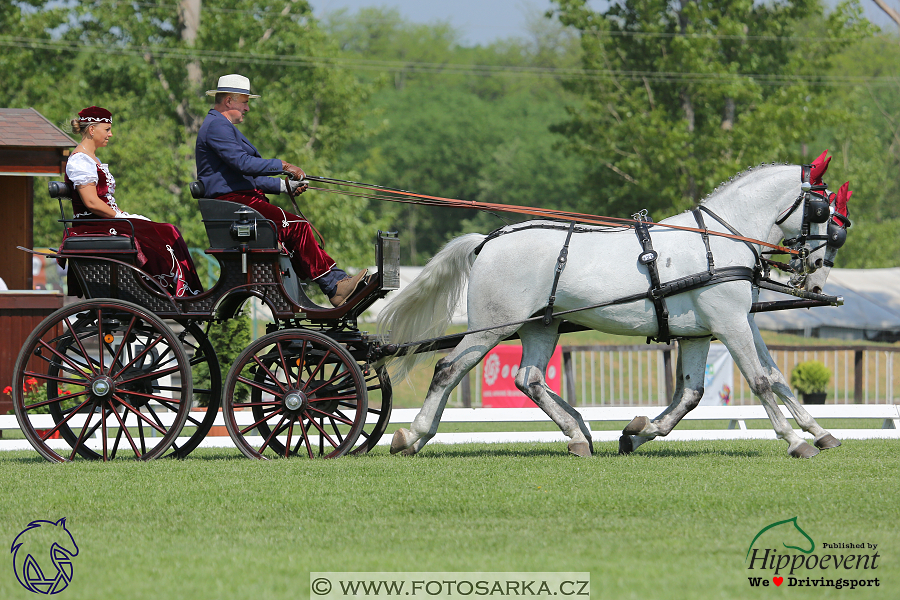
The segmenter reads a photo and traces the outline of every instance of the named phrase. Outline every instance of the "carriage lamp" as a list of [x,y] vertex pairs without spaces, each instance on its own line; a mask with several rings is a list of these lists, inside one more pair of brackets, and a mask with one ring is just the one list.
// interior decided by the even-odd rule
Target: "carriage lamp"
[[236,241],[240,242],[239,247],[241,253],[242,263],[242,273],[247,273],[248,269],[247,260],[247,254],[249,250],[249,246],[246,242],[256,240],[256,223],[255,218],[252,222],[249,217],[256,213],[251,209],[245,207],[234,211],[238,218],[232,225],[230,229],[231,237]]

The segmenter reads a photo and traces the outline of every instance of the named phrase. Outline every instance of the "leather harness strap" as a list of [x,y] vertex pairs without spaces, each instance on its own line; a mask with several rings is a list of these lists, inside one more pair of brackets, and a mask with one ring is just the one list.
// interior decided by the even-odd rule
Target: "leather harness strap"
[[552,287],[543,319],[543,325],[548,326],[552,321],[553,306],[555,302],[555,296],[560,276],[566,265],[569,245],[576,223],[572,221],[569,226],[565,242],[561,250],[557,260]]
[[[634,215],[635,225],[635,232],[643,250],[637,261],[647,267],[651,285],[646,295],[653,304],[655,310],[658,328],[656,340],[662,343],[668,343],[670,339],[668,323],[669,314],[665,300],[665,294],[660,294],[661,288],[657,264],[658,254],[653,248],[648,225],[646,221],[648,213],[644,210]],[[652,339],[648,337],[648,342]]]

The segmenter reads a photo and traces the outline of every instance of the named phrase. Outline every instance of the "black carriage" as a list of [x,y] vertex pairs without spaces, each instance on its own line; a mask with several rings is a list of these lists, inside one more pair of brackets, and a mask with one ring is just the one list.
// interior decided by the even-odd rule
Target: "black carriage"
[[[232,202],[202,198],[202,188],[193,185],[211,246],[206,252],[218,261],[221,276],[212,288],[197,296],[174,297],[136,266],[137,251],[132,236],[70,236],[52,257],[68,261],[69,286],[85,298],[53,313],[29,336],[20,353],[14,371],[13,402],[21,430],[38,452],[52,462],[80,458],[109,460],[122,453],[146,460],[163,456],[184,457],[200,445],[220,412],[234,444],[248,457],[338,457],[349,452],[364,453],[373,448],[387,427],[391,406],[391,383],[383,366],[372,366],[378,347],[376,339],[358,328],[357,318],[377,300],[399,286],[399,241],[396,235],[379,232],[376,237],[377,270],[345,304],[336,308],[319,306],[308,297],[277,240],[275,225],[251,208]],[[274,320],[265,334],[241,352],[223,379],[219,360],[209,340],[210,324],[232,318],[253,298],[267,306]],[[61,222],[68,226],[62,203],[72,193],[63,182],[50,182],[50,195],[60,200]],[[106,220],[121,230],[128,221]]]

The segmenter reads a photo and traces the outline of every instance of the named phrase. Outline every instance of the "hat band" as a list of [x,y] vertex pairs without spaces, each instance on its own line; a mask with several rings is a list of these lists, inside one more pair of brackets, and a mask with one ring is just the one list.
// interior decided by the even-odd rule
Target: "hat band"
[[241,94],[250,95],[250,90],[246,89],[226,87],[220,87],[215,91],[218,93],[237,93]]
[[95,117],[80,117],[79,120],[80,122],[101,123],[111,123],[111,118]]

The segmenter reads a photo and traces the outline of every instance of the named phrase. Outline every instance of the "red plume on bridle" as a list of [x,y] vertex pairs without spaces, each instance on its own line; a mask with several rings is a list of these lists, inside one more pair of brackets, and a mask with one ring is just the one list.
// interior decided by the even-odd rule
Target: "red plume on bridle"
[[830,161],[832,157],[826,157],[828,150],[826,149],[822,154],[811,163],[812,167],[810,173],[810,183],[813,185],[823,185],[822,178],[827,170]]
[[[845,182],[838,191],[835,206],[835,215],[840,215],[846,223],[849,217],[848,208],[848,202],[853,193],[853,192],[849,190],[849,182]],[[833,219],[835,223],[843,225],[845,223],[841,222],[836,216]]]

